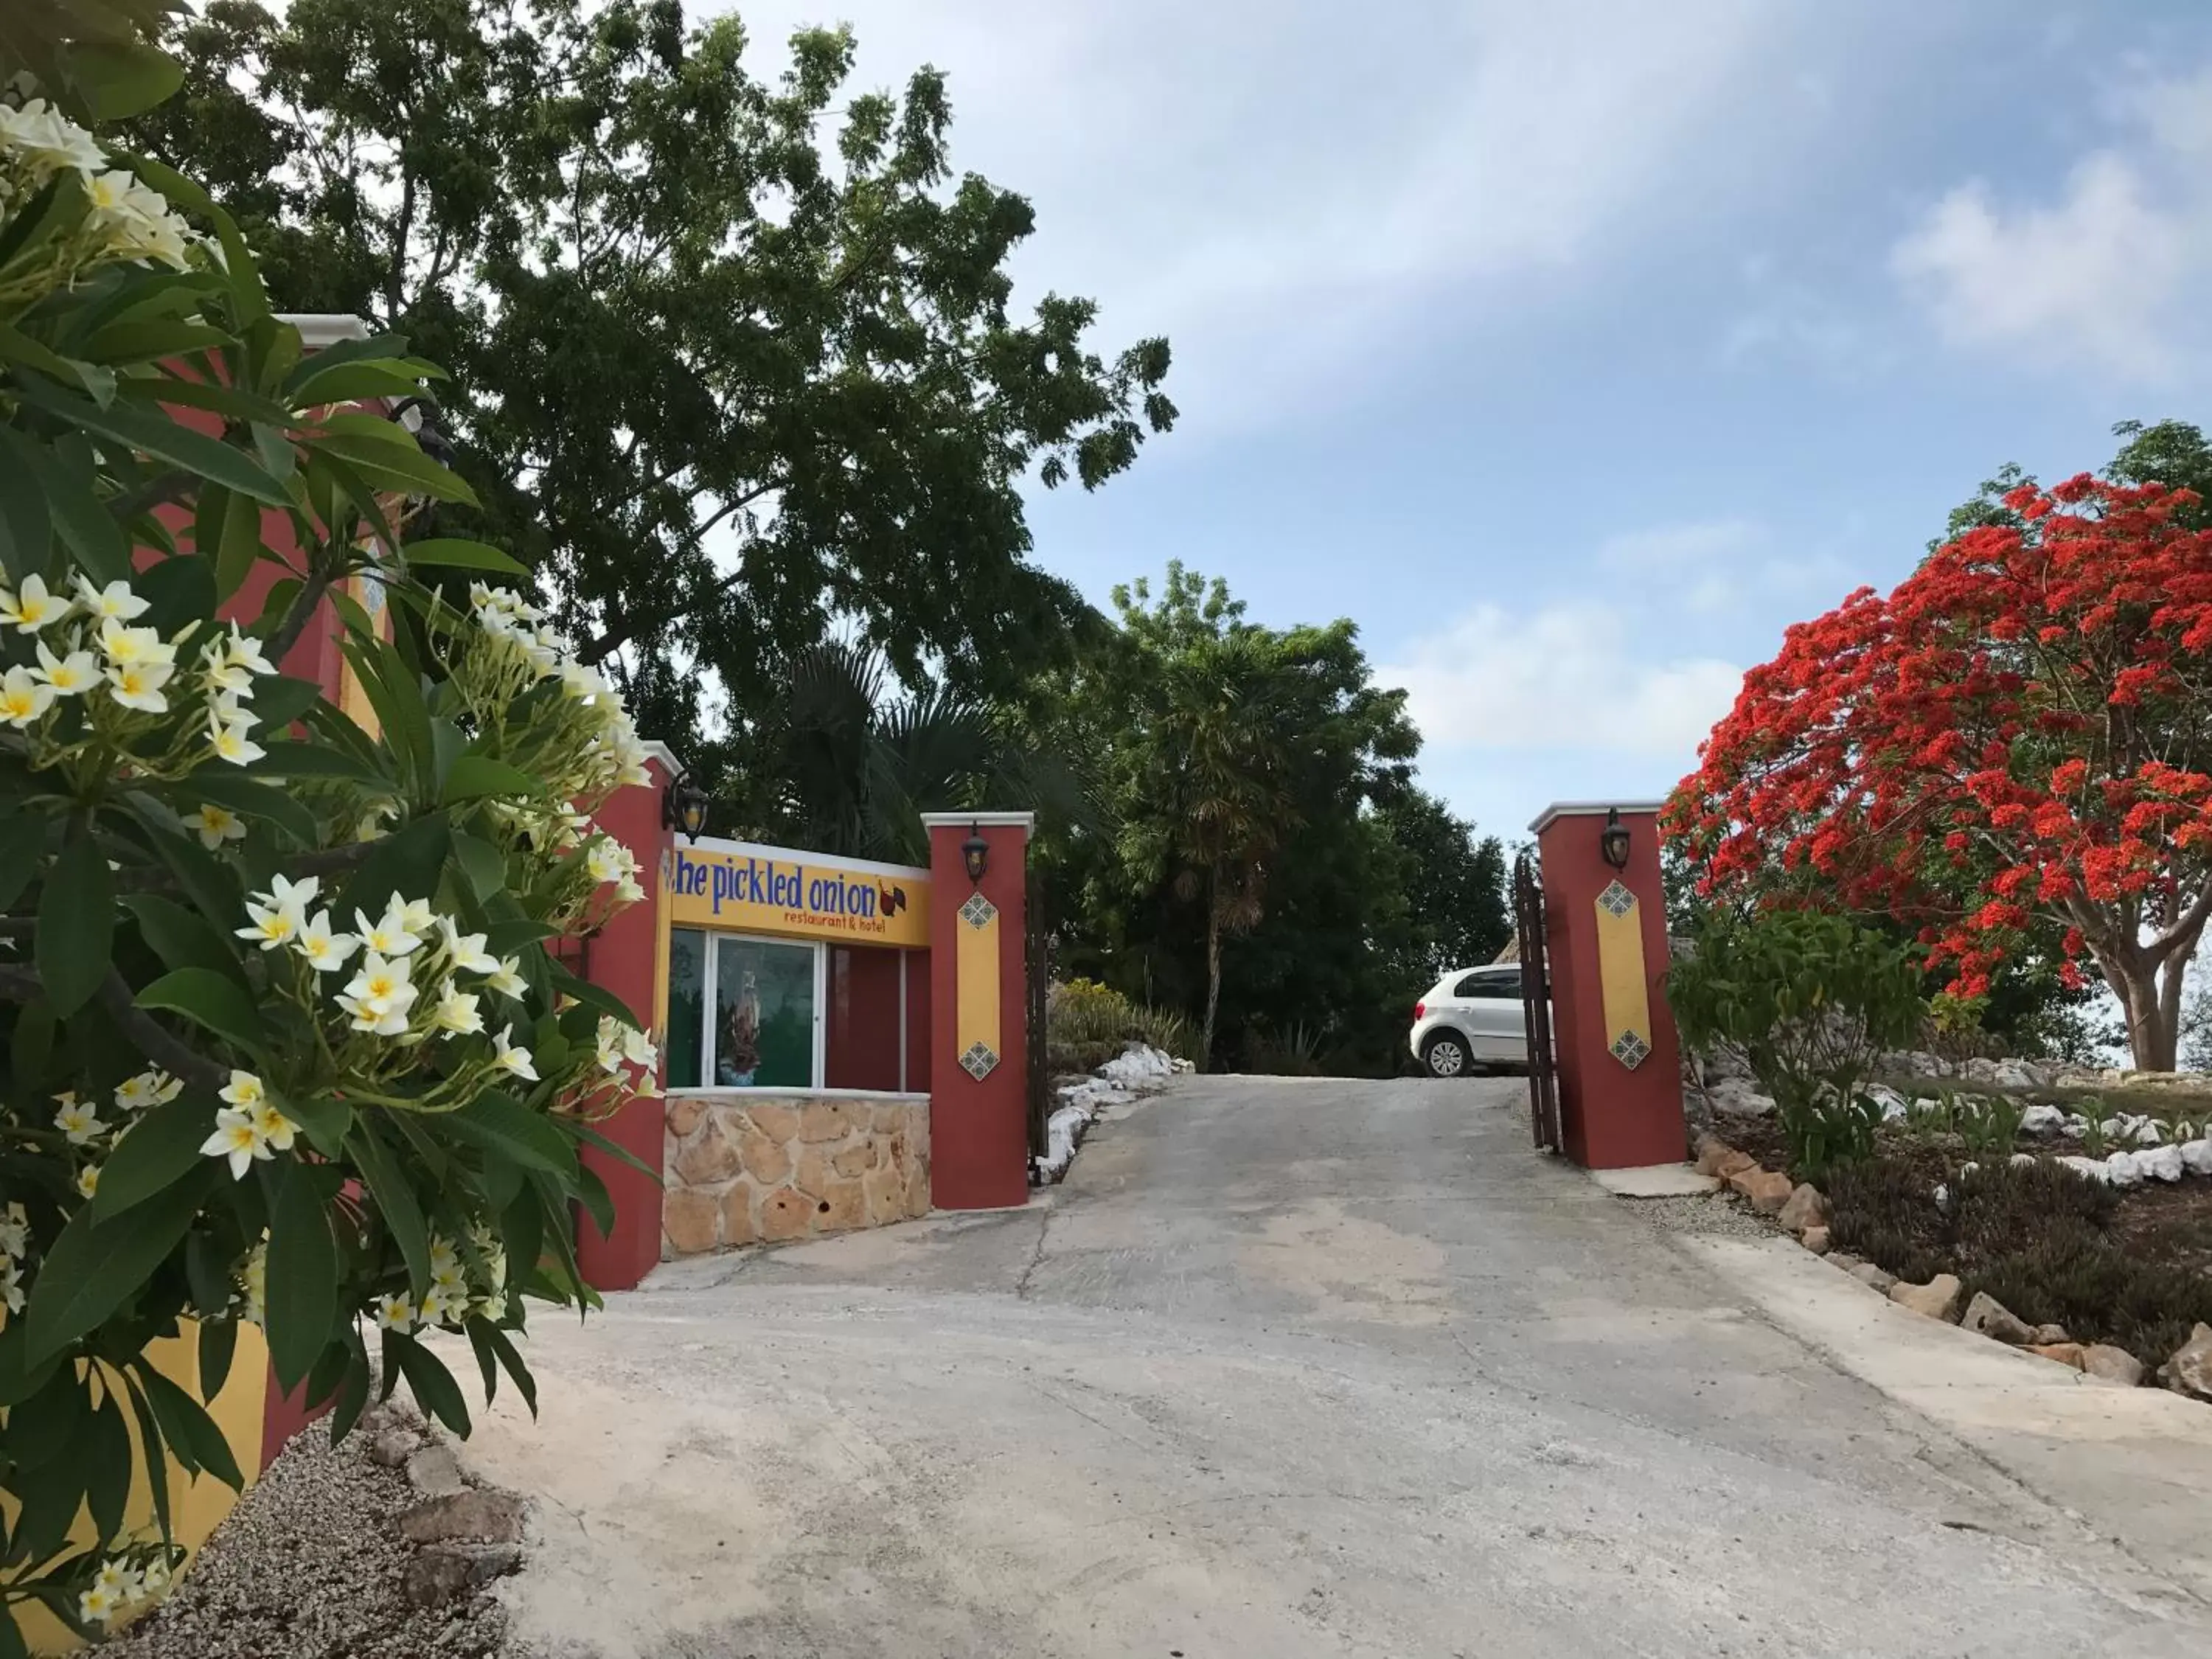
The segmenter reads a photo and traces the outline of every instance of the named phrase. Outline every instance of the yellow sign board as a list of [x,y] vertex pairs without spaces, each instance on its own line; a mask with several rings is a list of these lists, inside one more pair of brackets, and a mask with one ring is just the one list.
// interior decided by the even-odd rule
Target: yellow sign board
[[669,917],[674,926],[885,946],[926,948],[929,943],[930,875],[924,869],[837,858],[756,844],[704,840],[678,845],[665,861],[662,874]]

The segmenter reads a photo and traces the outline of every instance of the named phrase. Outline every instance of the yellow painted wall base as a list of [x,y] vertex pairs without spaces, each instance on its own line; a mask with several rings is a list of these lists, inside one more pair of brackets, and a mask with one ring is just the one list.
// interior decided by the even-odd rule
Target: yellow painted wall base
[[[209,1408],[248,1483],[258,1477],[267,1401],[268,1359],[265,1342],[258,1327],[241,1322],[226,1385]],[[195,1553],[235,1505],[238,1495],[211,1476],[190,1477],[172,1461],[166,1468],[175,1541]],[[200,1399],[196,1324],[185,1321],[180,1336],[155,1341],[148,1350],[148,1357],[161,1373]],[[76,1650],[83,1644],[42,1607],[17,1608],[17,1625],[34,1655],[58,1655]],[[150,1483],[139,1443],[135,1414],[125,1412],[138,1464],[125,1514],[125,1528],[149,1542],[158,1536]],[[93,1534],[89,1515],[82,1514],[70,1538],[78,1545],[90,1543]],[[6,1505],[12,1522],[15,1506],[11,1499]]]

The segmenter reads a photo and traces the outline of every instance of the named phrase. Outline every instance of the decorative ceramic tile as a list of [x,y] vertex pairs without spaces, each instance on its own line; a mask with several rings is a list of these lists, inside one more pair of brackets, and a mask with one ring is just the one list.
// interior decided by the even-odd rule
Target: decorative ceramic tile
[[1635,896],[1618,880],[1614,880],[1597,896],[1597,902],[1616,918],[1624,917],[1636,906]]
[[1634,1070],[1651,1052],[1650,1045],[1633,1030],[1624,1030],[1611,1045],[1610,1053],[1627,1068]]
[[968,925],[979,930],[985,927],[998,913],[995,907],[978,890],[961,908],[958,914]]
[[972,1077],[980,1081],[988,1075],[999,1063],[999,1055],[982,1042],[977,1040],[961,1058],[961,1065]]

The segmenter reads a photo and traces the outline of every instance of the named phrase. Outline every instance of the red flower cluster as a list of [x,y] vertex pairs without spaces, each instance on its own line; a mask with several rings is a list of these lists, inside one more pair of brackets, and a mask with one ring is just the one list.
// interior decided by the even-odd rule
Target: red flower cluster
[[2136,926],[2180,913],[2212,879],[2212,535],[2176,522],[2197,497],[2159,486],[2123,487],[2083,474],[2047,491],[2027,486],[2005,499],[2026,527],[1980,527],[1940,548],[1887,599],[1863,589],[1827,616],[1790,629],[1779,656],[1748,674],[1736,704],[1702,747],[1700,769],[1680,786],[1667,819],[1708,893],[1814,891],[1846,908],[1890,913],[1921,923],[1932,962],[1953,966],[1954,994],[1974,996],[2039,913],[2062,921],[2069,959],[2100,939],[2134,939]]

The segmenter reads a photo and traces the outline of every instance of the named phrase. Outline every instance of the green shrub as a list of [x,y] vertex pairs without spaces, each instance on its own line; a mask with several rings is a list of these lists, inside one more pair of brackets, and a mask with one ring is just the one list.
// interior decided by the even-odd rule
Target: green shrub
[[1776,1100],[1794,1171],[1805,1179],[1820,1182],[1836,1167],[1869,1158],[1882,1112],[1864,1093],[1880,1054],[1912,1041],[1927,1024],[1927,1006],[1920,994],[1921,975],[1908,948],[1839,916],[1808,911],[1774,911],[1745,920],[1723,915],[1705,927],[1692,955],[1674,964],[1668,976],[1668,999],[1680,1030],[1694,1048],[1725,1044],[1742,1053],[1764,1090]]
[[1188,1020],[1178,1012],[1138,1004],[1110,988],[1091,981],[1079,979],[1049,986],[1047,999],[1047,1041],[1048,1065],[1054,1072],[1086,1072],[1121,1054],[1130,1042],[1143,1042],[1179,1059],[1190,1059],[1196,1047]]
[[1256,1027],[1248,1034],[1245,1043],[1248,1070],[1256,1074],[1305,1077],[1322,1076],[1324,1069],[1321,1062],[1322,1030],[1299,1022],[1277,1033]]

